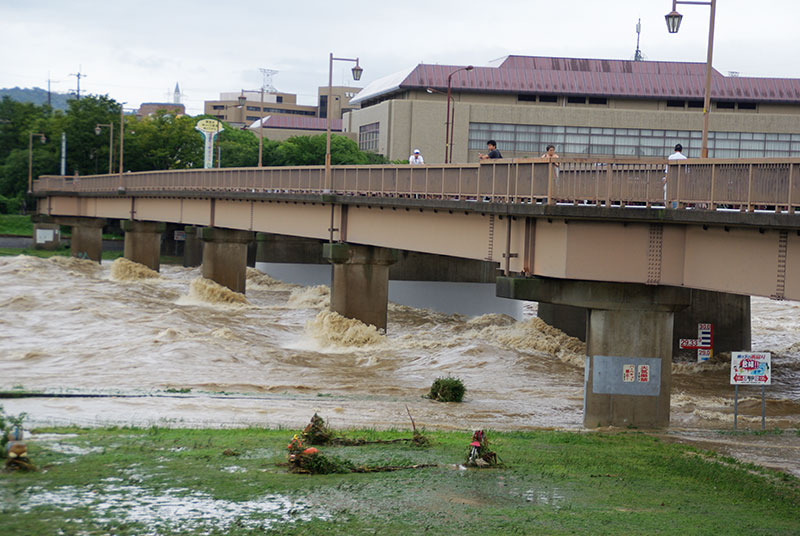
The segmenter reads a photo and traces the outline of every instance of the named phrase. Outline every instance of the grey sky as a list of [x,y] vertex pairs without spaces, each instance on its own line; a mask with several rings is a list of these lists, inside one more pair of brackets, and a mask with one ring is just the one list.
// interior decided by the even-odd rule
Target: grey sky
[[[49,72],[55,91],[75,90],[78,68],[88,76],[81,79],[81,93],[106,94],[135,108],[142,102],[169,102],[176,82],[180,84],[189,114],[201,113],[203,101],[218,98],[219,92],[261,87],[260,67],[279,70],[272,83],[281,91],[296,93],[301,104],[315,104],[318,86],[327,85],[328,55],[360,58],[364,73],[361,85],[421,62],[478,66],[508,54],[621,59],[632,59],[636,46],[636,20],[642,18],[641,50],[649,60],[705,62],[709,15],[708,6],[678,5],[684,19],[679,34],[668,35],[663,15],[671,10],[671,0],[536,0],[389,2],[354,0],[343,4],[320,1],[223,3],[217,1],[41,0],[34,1],[0,0],[0,87],[46,87]],[[718,0],[713,63],[720,72],[737,71],[743,76],[800,77],[800,46],[797,35],[800,3],[795,0]],[[333,84],[350,85],[350,63],[335,63]]]

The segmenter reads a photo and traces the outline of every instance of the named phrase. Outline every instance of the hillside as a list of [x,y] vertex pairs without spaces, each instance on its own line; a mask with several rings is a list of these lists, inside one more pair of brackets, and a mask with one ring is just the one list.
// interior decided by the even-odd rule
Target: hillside
[[[19,102],[29,102],[38,105],[43,105],[48,103],[48,92],[41,88],[22,88],[16,87],[14,88],[0,88],[0,98],[7,95],[13,100]],[[67,101],[74,98],[73,95],[51,92],[50,98],[53,109],[60,110],[67,110]]]

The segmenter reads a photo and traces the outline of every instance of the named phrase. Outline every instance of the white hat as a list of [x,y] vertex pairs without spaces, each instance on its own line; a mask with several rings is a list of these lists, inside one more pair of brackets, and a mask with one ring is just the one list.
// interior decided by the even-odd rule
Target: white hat
[[420,154],[420,150],[418,149],[416,149],[412,152],[415,154]]

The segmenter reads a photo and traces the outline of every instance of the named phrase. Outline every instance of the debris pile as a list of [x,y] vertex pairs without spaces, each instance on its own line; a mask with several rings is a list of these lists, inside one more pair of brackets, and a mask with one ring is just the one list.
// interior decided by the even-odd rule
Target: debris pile
[[429,439],[416,429],[415,423],[407,407],[406,408],[411,420],[413,430],[413,434],[411,438],[401,438],[389,440],[375,440],[369,441],[362,438],[352,439],[335,435],[326,424],[323,418],[316,413],[312,416],[311,420],[302,433],[302,440],[309,445],[325,446],[359,446],[373,444],[383,444],[407,442],[419,447],[424,447],[429,445]]
[[483,430],[476,430],[473,434],[472,439],[465,466],[483,468],[499,466],[497,454],[488,448],[488,440]]

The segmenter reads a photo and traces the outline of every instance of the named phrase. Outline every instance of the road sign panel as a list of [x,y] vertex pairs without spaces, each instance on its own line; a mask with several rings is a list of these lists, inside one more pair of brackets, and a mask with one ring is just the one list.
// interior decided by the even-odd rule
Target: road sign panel
[[771,385],[771,354],[767,352],[762,353],[742,352],[733,352],[731,360],[731,379],[730,383],[736,385]]

